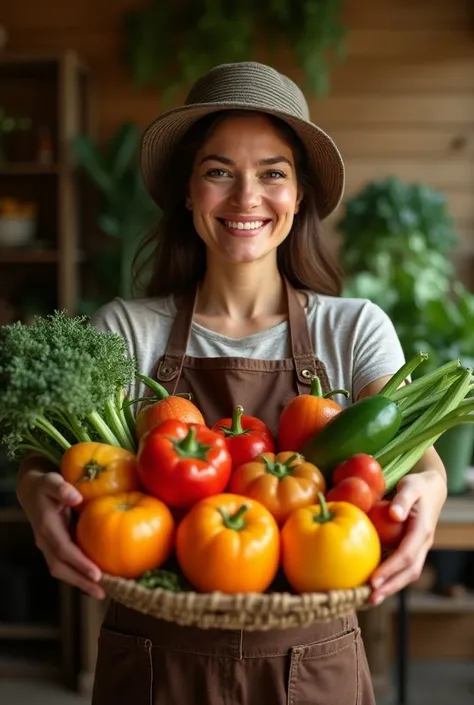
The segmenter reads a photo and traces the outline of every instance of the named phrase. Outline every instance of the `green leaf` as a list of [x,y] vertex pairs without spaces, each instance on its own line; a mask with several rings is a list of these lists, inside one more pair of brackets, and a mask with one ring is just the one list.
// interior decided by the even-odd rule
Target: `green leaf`
[[108,195],[111,193],[114,186],[110,173],[108,173],[106,162],[98,147],[88,135],[77,135],[72,142],[72,147],[74,155],[78,162],[85,170],[93,182],[103,194]]

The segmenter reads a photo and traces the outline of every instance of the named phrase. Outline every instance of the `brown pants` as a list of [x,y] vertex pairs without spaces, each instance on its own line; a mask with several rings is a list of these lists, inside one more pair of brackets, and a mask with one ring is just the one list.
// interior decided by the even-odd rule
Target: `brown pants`
[[206,630],[178,626],[167,622],[148,618],[134,611],[112,603],[101,632],[92,705],[375,705],[368,666],[356,616],[303,628],[261,632]]

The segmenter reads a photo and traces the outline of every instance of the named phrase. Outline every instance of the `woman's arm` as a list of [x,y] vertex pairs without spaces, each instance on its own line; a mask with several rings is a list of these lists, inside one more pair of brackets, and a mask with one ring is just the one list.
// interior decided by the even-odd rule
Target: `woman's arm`
[[[424,565],[427,554],[433,543],[436,528],[442,508],[447,498],[447,485],[445,468],[435,448],[431,447],[425,453],[413,469],[398,483],[390,508],[392,519],[407,522],[407,529],[399,546],[375,571],[371,580],[374,591],[371,597],[372,604],[378,604],[388,596],[397,592],[419,578]],[[377,394],[391,377],[385,376],[367,385],[359,395],[359,399]]]

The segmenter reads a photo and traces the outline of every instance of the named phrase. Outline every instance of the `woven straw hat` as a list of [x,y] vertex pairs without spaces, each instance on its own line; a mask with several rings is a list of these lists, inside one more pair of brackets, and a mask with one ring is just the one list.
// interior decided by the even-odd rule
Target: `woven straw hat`
[[176,147],[187,131],[197,120],[211,113],[226,109],[249,110],[263,112],[280,118],[293,128],[306,149],[311,167],[317,183],[319,217],[323,219],[335,210],[342,197],[344,189],[344,166],[342,158],[332,139],[321,129],[310,121],[308,105],[302,92],[294,82],[271,67],[257,62],[242,62],[217,66],[198,80],[190,90],[184,106],[173,109],[160,115],[144,131],[141,146],[141,168],[144,182],[151,196],[158,205],[163,207],[170,162]]

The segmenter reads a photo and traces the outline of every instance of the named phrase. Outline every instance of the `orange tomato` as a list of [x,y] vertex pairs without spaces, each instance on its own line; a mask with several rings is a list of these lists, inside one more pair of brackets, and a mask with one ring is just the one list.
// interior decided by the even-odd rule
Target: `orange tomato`
[[85,503],[97,497],[118,492],[131,492],[139,489],[139,483],[136,458],[134,454],[120,447],[97,442],[80,442],[71,446],[63,455],[60,468],[62,476],[80,492]]
[[376,529],[366,514],[359,508],[346,502],[326,502],[324,496],[319,495],[320,504],[295,510],[286,521],[281,531],[282,563],[283,572],[293,589],[298,593],[311,592],[323,592],[339,589],[351,589],[362,585],[368,580],[381,560],[381,545]]
[[81,549],[104,573],[125,578],[135,579],[142,575],[145,571],[160,567],[171,554],[174,542],[175,524],[170,511],[164,503],[157,499],[139,492],[131,492],[99,497],[88,503],[80,514],[76,529],[76,540]]
[[329,421],[341,412],[342,407],[329,397],[336,394],[342,394],[346,397],[350,396],[346,390],[331,390],[323,395],[320,379],[316,376],[312,378],[311,389],[308,394],[299,394],[289,400],[283,409],[280,417],[277,437],[278,451],[284,451],[289,450],[298,451],[313,437],[326,426]]
[[258,501],[266,507],[275,518],[278,524],[282,525],[292,511],[297,508],[310,505],[317,501],[318,492],[326,492],[326,483],[324,477],[316,466],[306,461],[301,454],[286,451],[277,454],[269,453],[264,453],[250,462],[244,464],[237,468],[231,477],[229,487],[230,492],[246,496]]
[[147,397],[136,401],[141,401],[145,400],[147,403],[138,413],[135,420],[135,436],[138,441],[148,432],[165,421],[170,420],[178,420],[187,423],[193,423],[205,425],[205,421],[203,415],[194,403],[189,399],[183,396],[175,395],[170,395],[166,389],[155,380],[141,373],[137,373],[137,377],[140,378],[145,385],[154,392],[154,396]]
[[225,493],[206,498],[194,505],[178,526],[176,537],[176,555],[181,568],[188,581],[200,592],[244,593],[265,591],[274,579],[279,566],[280,546],[279,530],[275,520],[268,510],[257,501],[231,493]]

